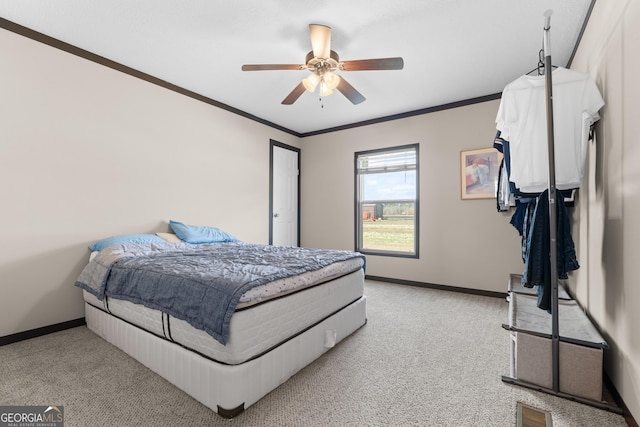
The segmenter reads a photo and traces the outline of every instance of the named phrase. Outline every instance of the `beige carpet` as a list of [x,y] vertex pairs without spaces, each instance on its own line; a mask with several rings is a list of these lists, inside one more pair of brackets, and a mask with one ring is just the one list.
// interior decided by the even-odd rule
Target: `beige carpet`
[[500,376],[509,374],[509,333],[500,327],[507,318],[507,303],[502,299],[369,281],[365,289],[368,299],[368,324],[234,419],[223,419],[84,327],[80,327],[34,339],[0,347],[0,405],[64,405],[66,426],[457,426],[515,426],[517,401],[552,412],[553,426],[627,426],[622,416],[546,394],[503,383]]

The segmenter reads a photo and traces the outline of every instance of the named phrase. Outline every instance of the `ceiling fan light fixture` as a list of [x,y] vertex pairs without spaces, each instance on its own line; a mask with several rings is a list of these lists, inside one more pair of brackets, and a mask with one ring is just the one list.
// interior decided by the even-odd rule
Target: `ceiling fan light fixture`
[[340,80],[340,76],[330,71],[326,72],[323,76],[323,80],[327,87],[332,90],[336,88],[339,84]]
[[322,82],[320,84],[320,88],[319,92],[320,96],[327,96],[332,94],[333,93],[333,89],[329,87],[326,83]]
[[306,90],[313,93],[315,90],[318,84],[321,80],[320,76],[316,74],[311,74],[302,81],[303,84]]

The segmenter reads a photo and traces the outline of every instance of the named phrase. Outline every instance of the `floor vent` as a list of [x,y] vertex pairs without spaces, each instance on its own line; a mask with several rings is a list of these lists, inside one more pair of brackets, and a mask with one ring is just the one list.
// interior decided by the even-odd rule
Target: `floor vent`
[[516,427],[552,427],[552,418],[550,412],[530,406],[521,402],[517,402],[517,418]]

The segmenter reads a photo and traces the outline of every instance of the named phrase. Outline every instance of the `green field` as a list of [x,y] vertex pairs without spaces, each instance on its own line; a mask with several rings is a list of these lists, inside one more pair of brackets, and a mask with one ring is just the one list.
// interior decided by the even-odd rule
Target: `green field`
[[414,221],[413,218],[410,219],[368,221],[363,221],[363,249],[412,252],[414,251]]

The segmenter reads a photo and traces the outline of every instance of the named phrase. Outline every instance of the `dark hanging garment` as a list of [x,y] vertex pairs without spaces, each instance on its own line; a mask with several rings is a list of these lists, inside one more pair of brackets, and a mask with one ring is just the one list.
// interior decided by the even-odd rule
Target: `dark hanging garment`
[[[550,311],[551,289],[549,217],[549,207],[548,192],[546,189],[539,197],[531,201],[527,207],[527,223],[523,233],[523,256],[525,267],[522,279],[523,285],[527,287],[538,286],[538,307],[545,310]],[[577,270],[579,266],[576,256],[575,248],[571,233],[570,220],[562,196],[559,192],[556,200],[557,216],[557,233],[556,237],[557,251],[557,271],[559,279],[567,279],[569,271]]]

